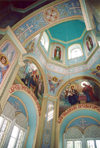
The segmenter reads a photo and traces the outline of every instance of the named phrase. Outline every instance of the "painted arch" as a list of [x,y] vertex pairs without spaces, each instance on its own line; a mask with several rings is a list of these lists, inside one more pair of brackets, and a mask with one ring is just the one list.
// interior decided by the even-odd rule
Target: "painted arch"
[[23,86],[19,84],[15,85],[13,85],[10,90],[9,92],[11,93],[8,95],[12,95],[19,99],[24,104],[27,111],[29,131],[28,135],[29,133],[28,138],[26,144],[26,148],[33,147],[35,147],[35,145],[37,133],[39,123],[40,107],[40,106],[36,98],[32,92],[25,86]]

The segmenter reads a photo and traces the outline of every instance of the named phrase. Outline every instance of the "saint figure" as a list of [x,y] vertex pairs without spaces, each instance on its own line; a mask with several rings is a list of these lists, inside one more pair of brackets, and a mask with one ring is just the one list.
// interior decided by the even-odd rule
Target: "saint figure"
[[61,59],[61,51],[60,47],[56,46],[55,50],[54,51],[54,59],[58,61],[62,60]]

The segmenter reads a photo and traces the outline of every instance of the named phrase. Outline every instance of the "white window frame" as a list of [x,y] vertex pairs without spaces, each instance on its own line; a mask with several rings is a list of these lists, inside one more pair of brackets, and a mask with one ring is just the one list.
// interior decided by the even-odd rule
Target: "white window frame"
[[[16,138],[14,137],[12,137],[12,132],[10,137],[9,140],[8,147],[7,148],[9,147],[10,142],[11,138],[15,139],[15,143],[13,148],[22,148],[23,144],[26,134],[26,129],[23,128],[16,124],[14,125],[13,128],[14,130],[14,126],[15,126],[19,129],[18,134]],[[22,130],[24,132],[24,136],[22,137],[20,138],[22,138],[21,142],[19,139],[19,135]],[[13,133],[13,129],[12,131]]]
[[49,40],[48,36],[46,32],[43,32],[42,36],[40,40],[41,44],[48,53],[49,45]]
[[[81,138],[75,139],[77,138],[73,139],[64,139],[64,148],[68,148],[66,147],[67,145],[67,141],[73,141],[71,142],[75,143],[75,141],[81,141],[82,143],[82,148],[88,148],[87,143],[88,140],[93,140],[94,141],[94,145],[95,147],[93,148],[97,148],[96,144],[96,140],[100,140],[100,138],[85,138],[83,135],[83,138]],[[74,143],[73,148],[75,148],[75,144]]]
[[[64,143],[64,148],[68,148],[65,146],[67,146],[67,142],[70,141],[74,142],[73,143],[73,148],[75,148],[75,141],[81,141],[82,144],[82,138],[78,139],[66,139]],[[81,148],[82,148],[82,147],[81,146]]]
[[[0,133],[1,135],[1,131],[3,133],[0,140],[0,145],[2,146],[5,140],[5,138],[11,123],[11,120],[6,117],[7,116],[1,115],[0,117],[4,118],[3,119],[2,125],[1,125],[0,129]],[[3,128],[5,120],[6,121],[7,121],[4,131],[2,131]]]
[[97,148],[96,144],[96,140],[100,140],[100,138],[85,138],[85,140],[87,148],[88,148],[87,143],[87,141],[92,140],[94,141],[94,145],[95,147],[93,148]]
[[[75,44],[71,45],[68,49],[68,58],[69,60],[81,57],[83,56],[83,52],[80,44]],[[80,51],[77,51],[81,53],[78,55],[74,55],[73,53],[74,49],[75,51],[76,49]]]

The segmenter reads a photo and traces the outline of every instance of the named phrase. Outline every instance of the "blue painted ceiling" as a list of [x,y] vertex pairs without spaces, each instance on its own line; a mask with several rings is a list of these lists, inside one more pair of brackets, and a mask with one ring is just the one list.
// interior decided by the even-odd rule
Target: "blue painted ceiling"
[[83,21],[79,20],[70,20],[72,21],[67,21],[56,25],[52,27],[47,30],[48,35],[50,35],[52,39],[55,39],[66,42],[69,41],[74,40],[80,37],[81,37],[81,36],[85,29],[86,29],[85,24]]

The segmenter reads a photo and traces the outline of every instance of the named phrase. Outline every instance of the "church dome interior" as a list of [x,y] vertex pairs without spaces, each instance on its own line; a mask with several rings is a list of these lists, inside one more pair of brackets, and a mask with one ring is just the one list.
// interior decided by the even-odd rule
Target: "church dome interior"
[[100,10],[100,2],[91,0],[50,0],[52,1],[44,0],[30,0],[29,2],[16,0],[9,0],[5,1],[0,1],[0,148],[78,148],[100,148]]

